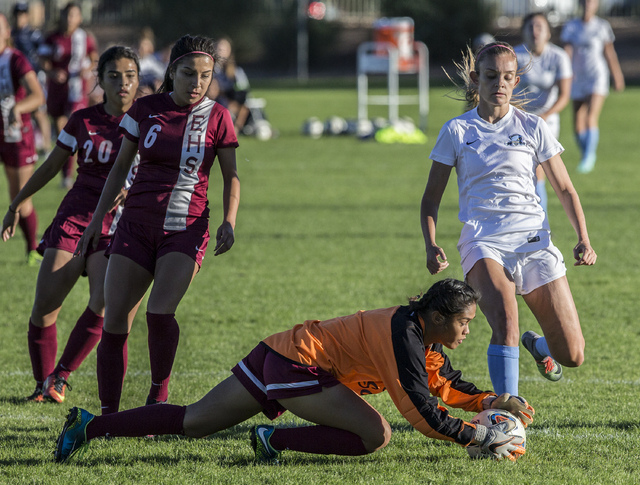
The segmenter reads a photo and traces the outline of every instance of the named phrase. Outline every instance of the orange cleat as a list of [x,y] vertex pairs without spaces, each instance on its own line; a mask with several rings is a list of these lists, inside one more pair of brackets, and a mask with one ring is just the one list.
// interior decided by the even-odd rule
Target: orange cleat
[[55,374],[51,374],[53,375],[48,376],[44,383],[43,388],[43,394],[44,398],[60,403],[64,402],[65,398],[65,389],[73,390],[64,378],[59,376]]

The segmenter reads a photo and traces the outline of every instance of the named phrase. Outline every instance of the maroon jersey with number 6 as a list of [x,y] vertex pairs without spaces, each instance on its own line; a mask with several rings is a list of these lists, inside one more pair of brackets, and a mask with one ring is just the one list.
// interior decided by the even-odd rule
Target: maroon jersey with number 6
[[207,226],[209,213],[207,195],[209,173],[219,148],[237,147],[238,143],[230,114],[226,108],[206,97],[196,104],[182,107],[175,104],[168,92],[140,98],[125,115],[120,125],[120,129],[126,138],[139,145],[140,163],[137,175],[128,194],[122,219],[131,222],[161,228],[166,231],[183,230],[194,224]]

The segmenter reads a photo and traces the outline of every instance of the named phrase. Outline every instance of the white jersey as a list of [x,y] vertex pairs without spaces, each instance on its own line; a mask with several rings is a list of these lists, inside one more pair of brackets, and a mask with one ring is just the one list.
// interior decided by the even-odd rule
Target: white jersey
[[604,46],[613,42],[615,38],[610,24],[605,20],[598,17],[594,17],[585,23],[580,18],[569,21],[564,27],[561,34],[561,41],[573,47],[572,65],[574,74],[572,89],[572,99],[581,99],[591,94],[608,94],[609,82],[609,72],[604,53]]
[[484,242],[503,250],[517,252],[530,252],[549,246],[549,223],[535,190],[536,182],[535,170],[538,165],[564,150],[541,118],[510,106],[508,114],[496,123],[490,123],[480,118],[476,108],[446,123],[442,128],[430,157],[434,161],[456,168],[459,193],[459,220],[464,224],[457,248],[473,241]]
[[535,114],[541,114],[547,112],[557,101],[559,93],[558,83],[562,80],[572,78],[571,61],[567,53],[561,48],[551,43],[547,43],[541,55],[537,56],[530,53],[524,43],[513,48],[516,54],[519,69],[528,68],[527,72],[520,75],[520,82],[513,94],[524,94],[528,102],[525,107],[526,110]]

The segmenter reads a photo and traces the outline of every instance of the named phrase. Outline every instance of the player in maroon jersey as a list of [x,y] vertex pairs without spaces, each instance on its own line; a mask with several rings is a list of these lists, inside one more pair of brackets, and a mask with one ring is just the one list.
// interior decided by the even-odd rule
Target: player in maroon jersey
[[126,201],[124,212],[106,254],[110,256],[105,285],[105,315],[103,335],[98,350],[98,381],[103,415],[118,411],[126,365],[125,344],[131,324],[127,317],[154,280],[147,307],[147,320],[152,383],[147,404],[167,401],[169,379],[178,343],[179,329],[174,313],[201,265],[209,238],[207,189],[210,169],[217,155],[223,177],[223,221],[216,233],[215,255],[225,253],[234,243],[234,229],[240,193],[240,185],[236,170],[235,149],[238,145],[230,112],[205,96],[212,78],[216,55],[215,44],[211,39],[186,35],[178,40],[171,50],[170,61],[160,93],[140,98],[124,117],[120,125],[125,137],[92,219],[78,245],[77,254],[84,255],[98,244],[102,219],[117,195],[137,151],[140,155],[139,169]]
[[[28,60],[22,53],[8,45],[11,35],[11,29],[5,16],[0,14],[0,136],[0,159],[4,164],[9,187],[10,198],[13,199],[31,176],[37,159],[34,136],[30,115],[44,100],[44,94],[38,82],[36,74]],[[37,215],[30,199],[26,199],[15,217],[20,217],[19,224],[27,242],[27,258],[29,265],[37,265],[41,259],[36,251],[37,243]]]
[[[111,235],[115,211],[111,210],[123,200],[124,192],[116,198],[98,231],[96,245],[84,253],[83,257],[74,258],[73,253],[82,233],[90,221],[106,179],[119,151],[123,138],[117,129],[125,113],[131,106],[137,93],[139,66],[137,56],[130,48],[117,46],[109,49],[100,57],[98,68],[99,82],[104,91],[104,103],[73,113],[59,136],[55,147],[48,158],[14,199],[3,221],[2,236],[5,241],[14,234],[19,212],[25,201],[48,183],[59,171],[70,155],[78,153],[78,175],[73,187],[64,198],[52,223],[46,230],[38,250],[44,254],[37,281],[35,300],[29,324],[28,342],[36,388],[29,400],[42,402],[46,398],[59,402],[63,401],[68,375],[78,367],[100,339],[104,312],[103,288],[108,260],[103,255]],[[57,346],[56,320],[62,303],[82,273],[89,277],[90,294],[88,306],[74,328],[57,367],[55,361]],[[138,306],[133,305],[131,319]]]
[[[88,106],[87,89],[85,76],[97,62],[98,56],[94,38],[81,28],[82,18],[81,8],[78,4],[70,2],[61,10],[59,29],[48,36],[39,48],[38,53],[42,60],[42,65],[47,75],[47,109],[50,115],[54,120],[58,134],[64,128],[71,113]],[[71,157],[63,168],[63,184],[68,190],[73,183],[71,175],[73,165]]]

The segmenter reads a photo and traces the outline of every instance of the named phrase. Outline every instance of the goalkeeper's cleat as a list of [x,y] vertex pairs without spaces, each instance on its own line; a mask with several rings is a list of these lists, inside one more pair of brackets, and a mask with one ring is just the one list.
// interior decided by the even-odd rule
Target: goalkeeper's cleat
[[43,388],[43,393],[44,397],[56,402],[60,403],[64,402],[65,398],[65,389],[73,390],[72,388],[64,378],[57,375],[57,374],[53,374],[48,376],[44,383]]
[[280,453],[271,446],[270,442],[270,438],[276,427],[268,425],[259,425],[251,428],[251,445],[255,453],[255,462],[275,465],[279,464],[278,457]]
[[56,448],[54,452],[54,460],[59,463],[63,463],[66,461],[78,451],[87,447],[89,443],[86,437],[86,426],[93,420],[95,416],[84,409],[73,407],[70,411],[68,415],[62,431],[56,442]]
[[43,391],[41,387],[36,387],[33,393],[29,396],[24,399],[28,402],[35,402],[40,403],[45,402],[45,399],[43,395]]
[[536,349],[535,344],[537,339],[541,338],[539,335],[532,331],[527,331],[522,335],[521,340],[523,345],[531,354],[535,359],[538,370],[542,376],[551,381],[559,381],[562,377],[562,366],[550,356],[541,356]]

